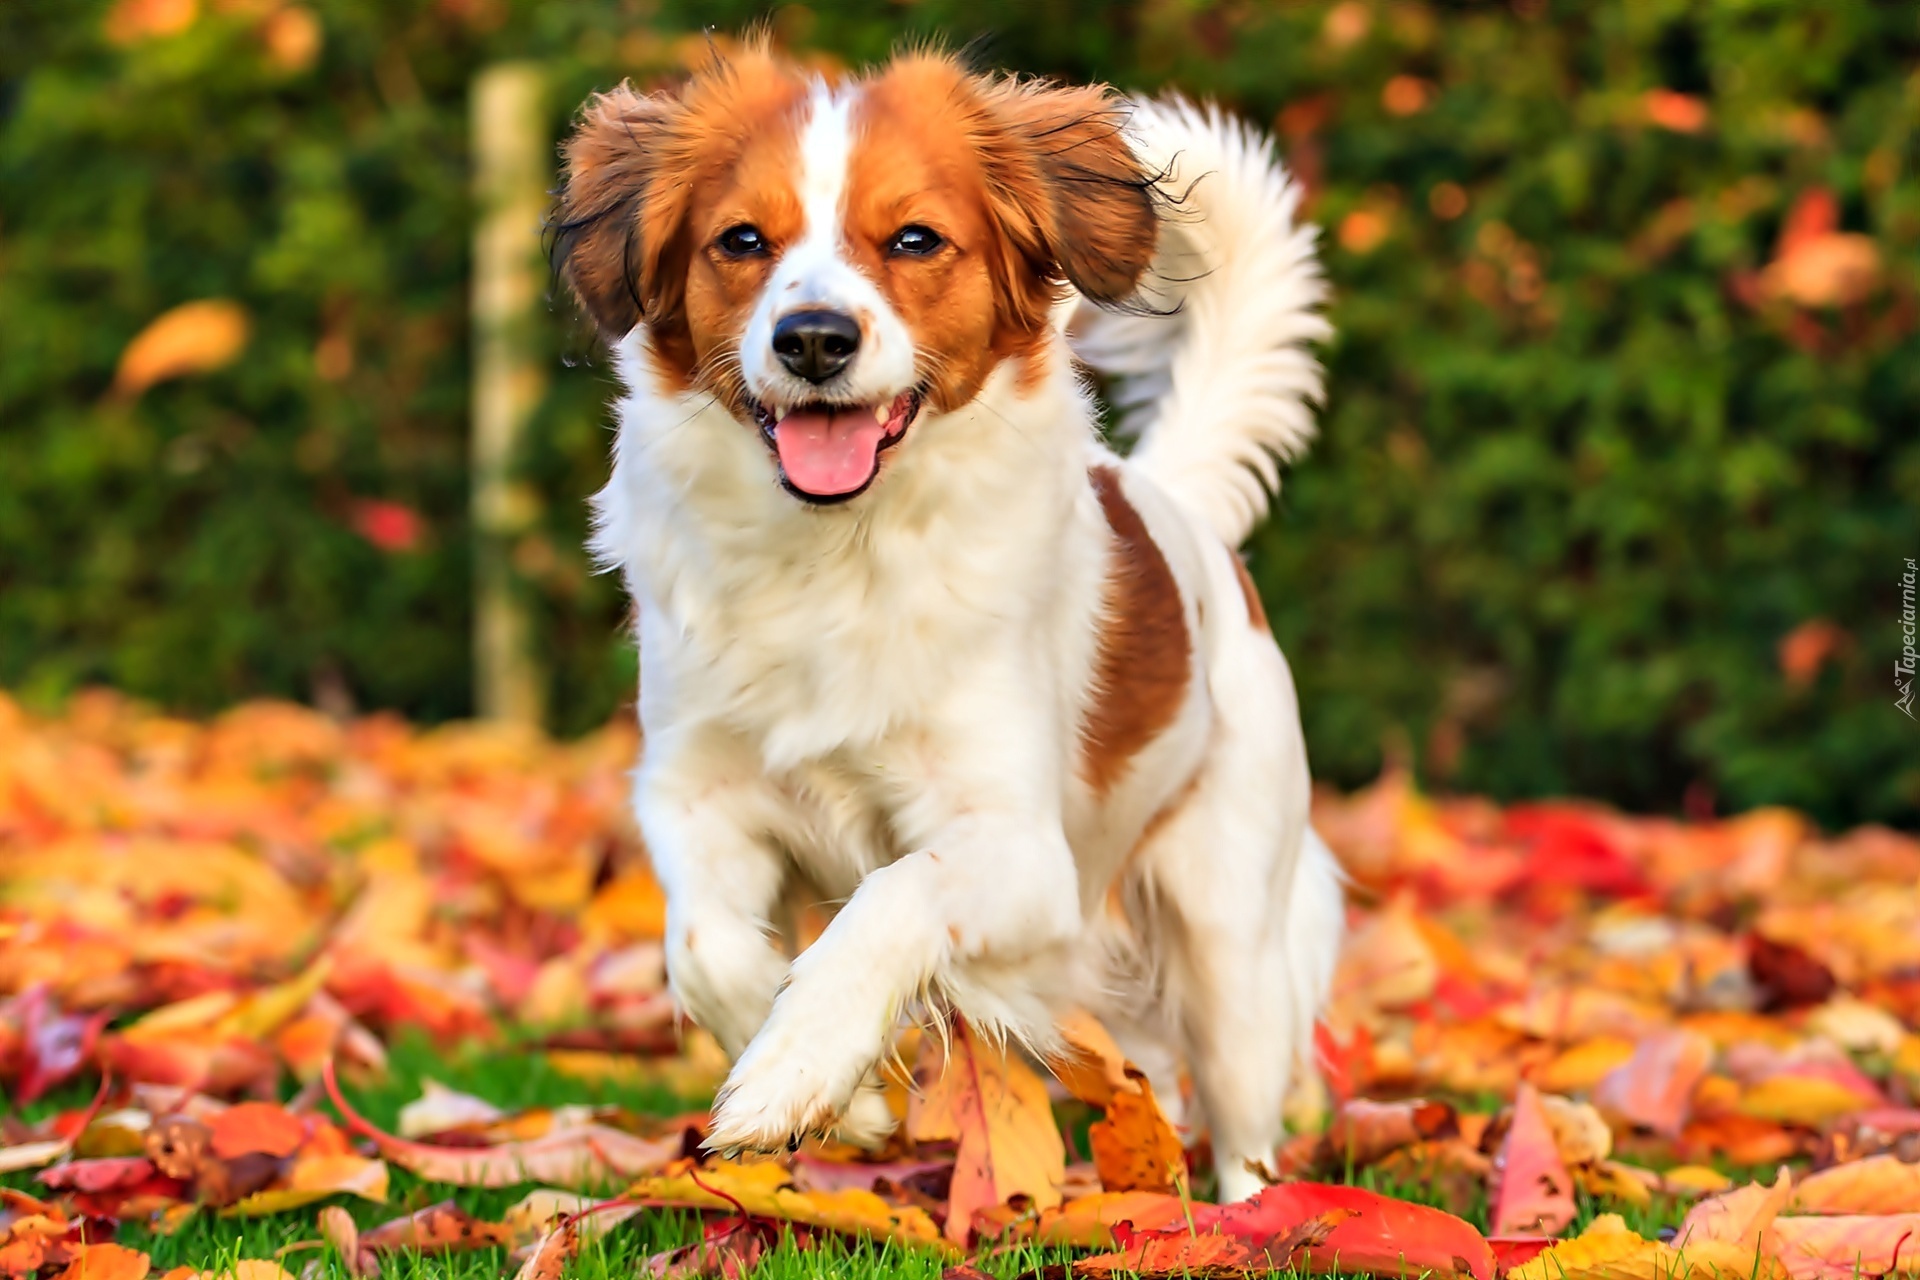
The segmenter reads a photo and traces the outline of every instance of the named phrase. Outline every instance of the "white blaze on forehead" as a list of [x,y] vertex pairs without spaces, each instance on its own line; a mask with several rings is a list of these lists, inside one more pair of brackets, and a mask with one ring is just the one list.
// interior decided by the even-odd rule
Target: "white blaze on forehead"
[[858,401],[886,402],[915,384],[913,337],[874,282],[848,256],[845,229],[849,174],[857,136],[854,90],[837,90],[817,80],[806,104],[806,118],[800,132],[795,181],[803,216],[801,236],[783,250],[742,336],[741,363],[749,387],[765,401],[784,406],[812,398],[812,391],[782,368],[771,352],[772,328],[781,317],[800,310],[832,310],[851,316],[862,327],[862,346],[844,377],[844,393]]
[[848,96],[836,94],[823,82],[816,82],[809,100],[809,118],[801,136],[799,151],[799,188],[806,228],[796,252],[806,249],[824,249],[830,254],[839,248],[845,201],[844,196],[853,142],[852,104]]

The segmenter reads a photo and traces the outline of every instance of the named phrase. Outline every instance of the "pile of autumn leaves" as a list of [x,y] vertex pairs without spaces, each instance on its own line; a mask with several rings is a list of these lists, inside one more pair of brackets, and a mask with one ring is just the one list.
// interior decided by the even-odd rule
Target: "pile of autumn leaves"
[[[588,1105],[513,1112],[433,1084],[387,1134],[355,1113],[338,1083],[381,1075],[393,1035],[418,1030],[446,1045],[504,1039],[579,1080],[651,1083],[703,1097],[725,1069],[711,1041],[678,1025],[664,987],[661,902],[625,815],[625,777],[637,744],[621,726],[564,747],[494,726],[421,731],[379,716],[343,725],[290,705],[252,704],[206,724],[172,720],[98,693],[43,721],[0,696],[0,1086],[20,1105],[60,1089],[66,1109],[8,1107],[1,1124],[1,1279],[141,1280],[148,1255],[112,1237],[130,1223],[164,1234],[201,1215],[301,1214],[303,1246],[241,1264],[235,1280],[274,1280],[323,1259],[360,1278],[397,1252],[502,1249],[528,1280],[555,1280],[583,1241],[658,1207],[705,1214],[701,1240],[647,1261],[653,1275],[738,1275],[777,1243],[872,1235],[950,1253],[957,1267],[1017,1268],[1028,1244],[1073,1246],[1075,1273],[1424,1272],[1476,1280],[1644,1280],[1696,1272],[1810,1280],[1920,1272],[1920,842],[1878,829],[1828,839],[1781,810],[1704,824],[1629,818],[1594,807],[1428,800],[1394,775],[1352,798],[1320,797],[1315,818],[1355,878],[1353,934],[1316,1047],[1325,1071],[1288,1100],[1295,1133],[1268,1170],[1276,1184],[1246,1205],[1215,1207],[1196,1199],[1184,1140],[1096,1022],[1069,1018],[1059,1059],[1032,1063],[957,1026],[903,1035],[888,1082],[901,1131],[878,1155],[812,1142],[782,1161],[727,1163],[700,1155],[701,1114],[659,1117]],[[482,1222],[447,1200],[360,1231],[343,1203],[386,1201],[393,1165],[443,1187],[526,1187],[512,1211]],[[1680,1219],[1663,1237],[1626,1226]]]

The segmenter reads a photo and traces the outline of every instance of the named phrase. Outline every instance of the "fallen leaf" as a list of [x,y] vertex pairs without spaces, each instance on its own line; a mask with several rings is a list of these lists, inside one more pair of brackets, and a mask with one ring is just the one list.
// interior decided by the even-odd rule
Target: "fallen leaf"
[[1642,1042],[1625,1064],[1608,1073],[1594,1090],[1594,1105],[1625,1124],[1641,1126],[1672,1138],[1685,1128],[1693,1092],[1713,1062],[1714,1045],[1694,1031],[1676,1030],[1659,1033]]
[[214,1155],[226,1159],[257,1153],[281,1157],[289,1156],[299,1149],[306,1137],[306,1127],[299,1118],[275,1104],[252,1102],[238,1104],[225,1110],[213,1120],[209,1128],[209,1146]]
[[539,1242],[516,1275],[515,1280],[561,1280],[566,1267],[578,1254],[579,1234],[575,1219],[570,1217],[563,1220]]
[[378,1275],[380,1263],[372,1251],[362,1247],[357,1226],[349,1213],[338,1206],[326,1206],[320,1210],[317,1220],[322,1237],[335,1251],[348,1274],[358,1280]]
[[1455,1108],[1449,1103],[1415,1098],[1391,1102],[1354,1099],[1340,1105],[1324,1136],[1330,1159],[1360,1168],[1375,1162],[1394,1151],[1412,1144],[1459,1135],[1459,1119]]
[[63,1274],[63,1280],[144,1280],[151,1268],[151,1258],[146,1252],[113,1243],[88,1244]]
[[1300,1222],[1273,1238],[1258,1240],[1243,1235],[1175,1233],[1142,1235],[1120,1251],[1080,1259],[1072,1264],[1072,1274],[1089,1276],[1136,1275],[1145,1280],[1163,1280],[1190,1276],[1200,1280],[1259,1272],[1293,1270],[1295,1254],[1324,1249],[1329,1236],[1340,1222],[1355,1215],[1353,1210],[1330,1209]]
[[925,1036],[915,1077],[921,1088],[910,1112],[909,1128],[919,1140],[951,1139],[958,1142],[945,1237],[962,1245],[972,1236],[974,1214],[1020,1196],[1038,1210],[1061,1204],[1065,1165],[1065,1149],[1041,1080],[1022,1062],[982,1042],[966,1022],[956,1019],[947,1040],[950,1050],[943,1053],[940,1037]]
[[1185,1149],[1160,1107],[1147,1078],[1136,1073],[1138,1091],[1113,1093],[1102,1119],[1089,1126],[1088,1141],[1103,1189],[1114,1192],[1138,1191],[1172,1193],[1187,1184]]
[[1512,1121],[1495,1161],[1489,1197],[1489,1219],[1495,1235],[1538,1234],[1555,1235],[1571,1222],[1577,1210],[1573,1195],[1572,1181],[1555,1143],[1553,1130],[1538,1094],[1530,1085],[1522,1085],[1515,1099]]
[[1799,1212],[1826,1215],[1884,1215],[1915,1211],[1920,1205],[1920,1164],[1910,1163],[1890,1154],[1881,1154],[1818,1171],[1803,1178],[1795,1189],[1791,1207]]
[[1493,1280],[1493,1253],[1480,1233],[1465,1221],[1437,1209],[1393,1199],[1355,1187],[1308,1183],[1286,1183],[1267,1188],[1246,1201],[1226,1207],[1193,1206],[1194,1228],[1262,1240],[1280,1238],[1295,1225],[1331,1210],[1352,1212],[1352,1216],[1339,1222],[1306,1262],[1306,1268],[1317,1274],[1371,1272],[1389,1275],[1428,1272],[1440,1278]]
[[1128,1070],[1129,1064],[1106,1028],[1085,1011],[1076,1009],[1057,1020],[1056,1030],[1066,1048],[1065,1052],[1049,1060],[1048,1066],[1073,1096],[1093,1106],[1105,1108],[1117,1093],[1137,1093],[1138,1083]]
[[1710,1241],[1738,1245],[1747,1249],[1771,1252],[1768,1233],[1773,1222],[1787,1205],[1794,1192],[1793,1175],[1783,1166],[1771,1187],[1754,1183],[1710,1197],[1691,1209],[1675,1233],[1675,1244],[1684,1249]]
[[443,1200],[406,1216],[388,1221],[362,1232],[359,1237],[361,1247],[377,1252],[416,1251],[425,1254],[438,1254],[508,1245],[513,1232],[507,1225],[477,1219],[450,1200]]
[[1020,1235],[1039,1244],[1066,1247],[1113,1247],[1117,1242],[1114,1230],[1123,1223],[1135,1232],[1149,1232],[1186,1221],[1187,1203],[1178,1196],[1152,1192],[1106,1192],[1068,1200],[1054,1208],[1043,1211]]
[[1701,1242],[1682,1251],[1657,1240],[1646,1240],[1626,1228],[1619,1215],[1607,1214],[1598,1216],[1580,1236],[1553,1244],[1533,1258],[1506,1273],[1506,1280],[1686,1280],[1693,1276],[1716,1277],[1720,1280],[1761,1280],[1775,1273],[1768,1258],[1723,1242]]
[[496,1187],[528,1182],[546,1182],[566,1186],[595,1187],[658,1170],[680,1156],[684,1143],[678,1135],[650,1140],[599,1124],[574,1125],[532,1140],[481,1147],[438,1146],[401,1139],[377,1129],[351,1108],[340,1094],[330,1065],[323,1074],[330,1096],[348,1128],[372,1140],[385,1158],[426,1180],[461,1186]]
[[689,1164],[675,1172],[640,1178],[627,1188],[623,1198],[663,1206],[744,1212],[752,1216],[794,1222],[853,1235],[866,1235],[918,1244],[942,1244],[941,1232],[929,1215],[916,1205],[894,1205],[868,1189],[848,1188],[830,1192],[794,1190],[790,1173],[776,1161],[747,1164],[719,1162],[700,1167]]
[[1849,1280],[1920,1272],[1920,1211],[1884,1216],[1782,1217],[1772,1223],[1776,1252],[1792,1280]]

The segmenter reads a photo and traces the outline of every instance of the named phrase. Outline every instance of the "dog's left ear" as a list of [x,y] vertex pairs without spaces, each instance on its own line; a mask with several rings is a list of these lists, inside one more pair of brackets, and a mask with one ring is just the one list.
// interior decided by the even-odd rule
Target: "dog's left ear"
[[1152,261],[1160,226],[1153,199],[1153,180],[1129,146],[1123,132],[1126,108],[1103,86],[1067,87],[1007,80],[993,85],[983,95],[999,136],[988,141],[985,159],[997,214],[1025,256],[1045,274],[1063,276],[1086,297],[1098,303],[1117,304],[1131,297]]

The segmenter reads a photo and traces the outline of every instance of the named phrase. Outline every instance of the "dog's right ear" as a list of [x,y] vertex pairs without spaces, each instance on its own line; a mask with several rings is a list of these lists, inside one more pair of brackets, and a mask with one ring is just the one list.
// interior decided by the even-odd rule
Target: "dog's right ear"
[[681,102],[672,94],[642,95],[626,84],[587,100],[578,127],[564,146],[563,184],[553,223],[553,262],[608,341],[619,341],[643,320],[656,330],[676,323],[684,296],[685,271],[675,267],[676,256],[684,256],[680,232],[685,213],[686,185],[654,182]]

